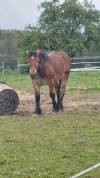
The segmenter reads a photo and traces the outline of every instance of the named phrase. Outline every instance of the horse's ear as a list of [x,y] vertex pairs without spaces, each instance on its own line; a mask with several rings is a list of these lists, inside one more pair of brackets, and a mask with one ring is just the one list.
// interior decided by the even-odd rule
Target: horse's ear
[[28,57],[29,51],[30,50],[26,50],[25,53],[26,57]]
[[36,53],[38,57],[39,56],[41,52],[41,50],[40,49],[36,49]]
[[29,50],[26,50],[25,53],[25,61],[28,62],[28,60]]

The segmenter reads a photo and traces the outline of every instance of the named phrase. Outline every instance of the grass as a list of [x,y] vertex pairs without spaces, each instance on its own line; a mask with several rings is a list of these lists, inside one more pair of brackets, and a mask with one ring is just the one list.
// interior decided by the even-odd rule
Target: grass
[[[18,117],[20,116],[2,117],[0,119],[0,178],[30,178],[28,177],[37,178],[68,178],[73,175],[93,165],[94,165],[100,161],[100,130],[99,126],[100,120],[100,113],[93,113],[89,112],[85,113],[75,112],[69,112],[56,115],[46,115],[39,117]],[[88,176],[88,178],[100,178],[100,171],[99,167],[96,171],[92,171]]]
[[91,71],[87,72],[72,72],[70,76],[68,84],[68,88],[72,90],[87,90],[91,91],[94,90],[92,91],[100,90],[100,71]]
[[[0,116],[0,178],[68,178],[71,176],[100,162],[100,112],[82,112],[73,111],[69,112],[65,112],[60,114],[54,115],[42,115],[41,117],[21,116],[11,115],[13,116]],[[67,90],[88,92],[99,92],[100,88],[100,71],[96,72],[72,72],[70,76],[68,81]],[[5,82],[10,86],[16,90],[25,90],[29,92],[32,91],[32,86],[30,77],[27,75],[15,76],[17,75],[5,75]],[[100,168],[99,168],[81,177],[82,178],[100,178]],[[43,87],[43,91],[48,92],[47,87]]]
[[6,75],[4,81],[6,83],[10,86],[16,90],[27,90],[25,91],[29,90],[28,91],[32,90],[32,85],[31,80],[29,75],[21,75],[19,76],[15,74],[11,75],[13,74],[9,75]]
[[[72,90],[87,90],[91,91],[100,90],[100,71],[94,71],[92,72],[71,72],[68,82],[67,89]],[[13,74],[15,75],[12,75],[8,74],[10,75],[5,75],[5,80],[3,80],[9,84],[7,85],[9,85],[15,89],[19,90],[21,89],[28,90],[28,91],[32,90],[32,86],[30,76],[28,75],[20,75],[20,76]],[[44,87],[44,90],[47,91],[47,87]]]

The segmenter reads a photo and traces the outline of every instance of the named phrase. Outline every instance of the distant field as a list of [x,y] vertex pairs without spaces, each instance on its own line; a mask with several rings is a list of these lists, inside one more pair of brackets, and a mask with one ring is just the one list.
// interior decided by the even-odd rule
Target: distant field
[[[94,71],[92,72],[71,72],[68,82],[67,89],[72,90],[100,90],[100,71]],[[19,75],[21,76],[13,75],[6,75],[5,78],[5,82],[6,82],[15,89],[20,90],[20,89],[29,90],[29,91],[32,90],[32,86],[30,76],[28,75]]]
[[[51,107],[48,103],[49,99],[47,87],[43,87],[42,91],[46,91],[42,93],[42,106],[44,110],[44,115],[35,117],[31,115],[34,107],[32,95],[32,87],[31,80],[29,75],[22,75],[18,76],[9,74],[5,76],[5,82],[10,86],[20,93],[21,102],[18,111],[14,115],[10,116],[0,116],[0,178],[67,178],[100,162],[100,99],[100,71],[96,72],[72,72],[69,78],[67,87],[66,88],[67,92],[64,100],[65,112],[56,114],[51,113]],[[85,175],[79,178],[100,178],[100,168],[99,168]],[[49,114],[46,113],[45,109],[49,109]]]

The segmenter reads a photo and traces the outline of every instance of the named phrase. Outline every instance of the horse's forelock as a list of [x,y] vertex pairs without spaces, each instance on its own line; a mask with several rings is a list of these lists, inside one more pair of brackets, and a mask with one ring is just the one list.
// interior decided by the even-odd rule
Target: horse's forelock
[[29,51],[28,57],[31,58],[32,56],[35,57],[37,56],[36,52],[31,51],[30,53]]

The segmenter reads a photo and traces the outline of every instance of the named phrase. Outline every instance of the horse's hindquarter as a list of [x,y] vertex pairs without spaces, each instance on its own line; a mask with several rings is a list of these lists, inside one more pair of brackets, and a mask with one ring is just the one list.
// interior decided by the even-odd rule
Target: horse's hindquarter
[[66,54],[68,53],[62,52],[56,52],[52,53],[49,53],[49,59],[50,57],[49,61],[50,60],[51,67],[54,72],[55,77],[58,79],[60,79],[66,75],[70,72],[70,59],[68,55]]

